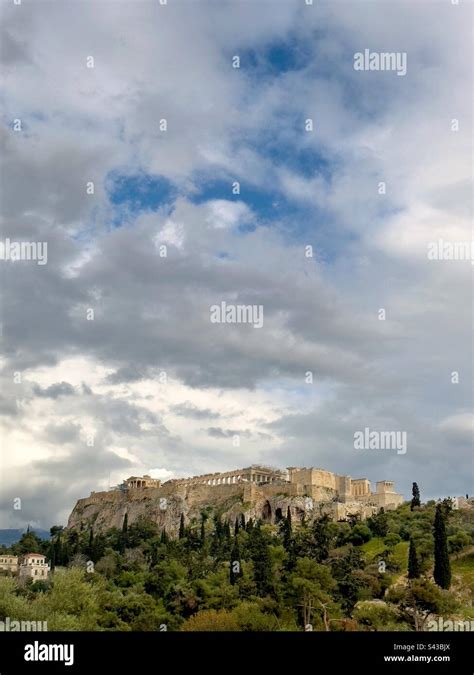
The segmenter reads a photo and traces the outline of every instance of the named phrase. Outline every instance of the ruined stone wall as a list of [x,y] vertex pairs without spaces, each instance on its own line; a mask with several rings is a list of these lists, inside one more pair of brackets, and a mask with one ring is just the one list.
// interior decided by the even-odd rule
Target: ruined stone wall
[[336,477],[334,473],[316,468],[303,468],[301,469],[294,469],[291,473],[291,483],[295,483],[303,485],[313,485],[328,488],[335,490],[336,488]]
[[352,481],[350,476],[340,475],[336,475],[336,488],[338,493],[339,499],[342,502],[350,501],[352,497]]
[[304,495],[304,486],[299,484],[285,483],[281,484],[263,484],[260,486],[254,486],[265,494],[271,496],[284,495],[293,496]]
[[332,501],[337,498],[337,493],[335,489],[330,488],[317,485],[304,485],[304,494],[310,496],[314,501],[321,502]]
[[359,502],[365,504],[374,505],[378,509],[382,508],[390,510],[395,508],[403,503],[404,499],[403,495],[395,493],[390,493],[374,493],[354,498]]
[[336,477],[334,473],[320,469],[312,469],[312,472],[310,484],[334,490],[336,490]]

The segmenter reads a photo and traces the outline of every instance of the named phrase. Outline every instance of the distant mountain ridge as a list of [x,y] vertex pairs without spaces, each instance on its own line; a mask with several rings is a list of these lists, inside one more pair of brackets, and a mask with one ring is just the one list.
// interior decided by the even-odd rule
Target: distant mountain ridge
[[[0,545],[10,546],[15,543],[19,541],[21,537],[26,531],[26,529],[0,529]],[[36,529],[32,528],[30,529],[35,532],[36,535],[42,539],[50,539],[50,534],[49,530]]]

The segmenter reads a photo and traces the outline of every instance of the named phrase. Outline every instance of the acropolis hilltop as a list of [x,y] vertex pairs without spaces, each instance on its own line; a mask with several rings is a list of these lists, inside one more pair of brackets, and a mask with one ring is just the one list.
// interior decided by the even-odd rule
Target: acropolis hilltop
[[365,478],[354,479],[346,475],[338,475],[323,469],[312,467],[288,467],[284,470],[256,464],[246,468],[171,480],[162,482],[147,475],[139,477],[133,476],[127,479],[117,488],[122,490],[156,488],[168,486],[180,487],[184,486],[203,485],[211,487],[240,484],[254,485],[268,494],[284,493],[290,496],[307,496],[318,502],[330,500],[345,503],[353,501],[382,508],[394,508],[403,502],[403,495],[396,493],[393,481],[377,480],[375,492],[371,492],[371,482]]
[[289,467],[285,470],[256,464],[242,469],[169,480],[163,482],[148,475],[129,477],[119,485],[107,491],[91,493],[89,497],[79,500],[69,518],[68,527],[82,529],[93,527],[94,531],[105,531],[111,527],[121,527],[126,514],[129,524],[142,517],[153,521],[172,536],[177,534],[181,517],[189,524],[200,522],[202,509],[218,511],[223,519],[231,521],[242,514],[244,518],[261,519],[268,523],[277,523],[289,510],[296,524],[304,518],[309,519],[325,514],[336,520],[343,520],[353,516],[366,518],[382,509],[394,509],[404,501],[403,495],[396,493],[393,481],[378,480],[372,492],[370,480],[363,478],[354,479],[346,475],[340,475],[315,467]]

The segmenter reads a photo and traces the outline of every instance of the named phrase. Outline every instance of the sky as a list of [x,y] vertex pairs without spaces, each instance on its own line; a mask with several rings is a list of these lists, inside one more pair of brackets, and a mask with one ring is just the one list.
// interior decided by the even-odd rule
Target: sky
[[[415,480],[424,499],[473,493],[472,261],[429,259],[430,243],[472,241],[472,3],[432,0],[389,1],[221,0],[105,0],[1,1],[2,118],[1,241],[47,242],[47,264],[32,260],[0,260],[2,294],[0,528],[64,524],[77,499],[117,484],[130,475],[150,474],[163,480],[265,463],[274,466],[312,466],[373,481],[392,480],[407,498]],[[223,304],[262,307],[264,324],[211,322],[210,307]],[[406,450],[353,447],[355,433],[365,430],[406,433]],[[406,54],[406,75],[393,70],[355,70],[355,53]]]

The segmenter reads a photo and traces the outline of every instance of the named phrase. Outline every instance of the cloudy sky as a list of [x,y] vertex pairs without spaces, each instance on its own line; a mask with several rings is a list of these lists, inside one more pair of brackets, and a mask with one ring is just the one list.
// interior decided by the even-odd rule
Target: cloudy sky
[[[470,260],[430,260],[426,252],[431,242],[468,242],[471,238],[472,4],[429,0],[332,2],[296,0],[167,0],[22,1],[2,0],[2,240],[47,242],[48,262],[1,260],[2,307],[0,527],[63,524],[77,499],[143,472],[165,479],[256,464],[315,466],[369,480],[393,479],[406,496],[416,480],[424,498],[472,493],[472,271]],[[221,303],[263,306],[264,326],[210,322],[210,306]],[[407,451],[354,449],[354,433],[365,429],[407,432]],[[366,50],[407,54],[407,72],[354,70],[354,54]]]

